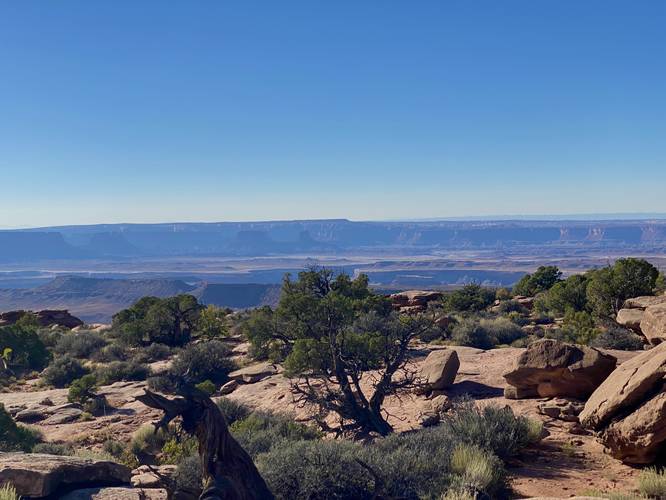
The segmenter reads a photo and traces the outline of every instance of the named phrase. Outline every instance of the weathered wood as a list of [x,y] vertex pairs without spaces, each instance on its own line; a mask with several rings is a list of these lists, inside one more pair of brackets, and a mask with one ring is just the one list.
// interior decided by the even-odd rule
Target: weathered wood
[[229,432],[225,419],[216,404],[203,392],[191,387],[179,390],[181,396],[168,398],[148,390],[136,398],[149,407],[162,410],[165,416],[155,425],[163,427],[177,417],[181,416],[183,430],[197,437],[204,481],[204,491],[199,498],[203,500],[269,500],[274,498],[249,455],[238,443]]

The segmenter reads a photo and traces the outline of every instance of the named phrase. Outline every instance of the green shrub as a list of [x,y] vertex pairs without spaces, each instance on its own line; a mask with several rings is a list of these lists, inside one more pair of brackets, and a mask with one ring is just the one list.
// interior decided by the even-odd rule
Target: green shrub
[[15,487],[10,484],[5,484],[0,487],[0,500],[21,500],[17,493]]
[[459,476],[457,481],[460,490],[466,490],[470,493],[474,493],[480,491],[487,493],[495,493],[503,484],[504,479],[503,466],[500,460],[494,455],[475,446],[465,444],[461,444],[454,449],[451,458],[450,468],[453,473]]
[[59,388],[65,387],[75,380],[80,378],[88,373],[87,369],[83,367],[79,361],[69,356],[62,356],[54,360],[44,371],[41,376],[45,382]]
[[177,491],[190,491],[199,492],[202,488],[202,471],[200,459],[198,455],[194,455],[183,459],[178,465],[174,477],[174,481]]
[[92,332],[71,332],[63,335],[57,342],[54,349],[55,353],[61,355],[68,355],[77,358],[89,358],[94,352],[98,351],[106,345],[106,340],[101,336]]
[[494,345],[494,340],[490,335],[487,330],[480,325],[479,321],[471,318],[467,318],[455,325],[452,330],[452,334],[451,338],[454,344],[458,345],[474,347],[481,349],[491,349]]
[[162,449],[169,437],[163,429],[156,430],[155,426],[151,424],[145,424],[135,431],[130,442],[129,447],[130,452],[136,456],[151,455],[157,455]]
[[127,360],[129,354],[128,350],[124,346],[114,343],[107,345],[95,352],[92,358],[94,361],[107,363],[117,361],[123,361]]
[[88,402],[90,399],[95,397],[94,389],[97,383],[96,377],[92,374],[88,374],[76,380],[70,385],[68,393],[68,401],[84,404]]
[[153,343],[145,347],[138,348],[135,353],[133,359],[138,362],[143,363],[150,363],[163,360],[169,358],[174,351],[174,350],[165,344]]
[[66,456],[72,455],[73,451],[71,447],[67,444],[60,444],[47,442],[45,443],[39,443],[34,446],[31,453],[40,453],[53,455]]
[[230,351],[228,347],[223,343],[219,341],[207,341],[188,345],[178,355],[174,361],[170,370],[173,375],[180,377],[187,375],[188,379],[194,383],[198,383],[208,380],[218,384],[226,381],[228,375],[235,367],[233,361],[229,359]]
[[508,314],[514,312],[521,314],[525,314],[529,311],[516,300],[507,300],[503,301],[499,304],[498,311],[503,314]]
[[29,452],[41,440],[41,436],[39,432],[30,428],[16,424],[16,423],[5,409],[0,403],[0,452],[17,451]]
[[119,459],[125,454],[127,450],[125,445],[119,441],[111,439],[107,439],[103,444],[102,448],[104,452]]
[[638,479],[638,488],[640,493],[651,498],[661,499],[666,497],[666,476],[665,472],[654,467],[649,467],[640,472]]
[[469,284],[460,289],[452,292],[446,295],[443,299],[444,310],[451,312],[477,312],[482,310],[491,305],[495,299],[495,291],[491,289],[485,288],[477,284]]
[[231,432],[245,450],[253,457],[261,453],[269,451],[276,443],[318,439],[322,436],[319,430],[294,421],[286,416],[259,412],[255,412],[240,420],[236,420],[230,427]]
[[171,436],[163,445],[160,455],[160,463],[163,464],[177,465],[187,458],[194,455],[198,452],[198,441],[193,437],[187,437],[180,439]]
[[510,344],[516,340],[525,337],[526,333],[514,322],[507,318],[501,317],[493,319],[482,319],[479,324],[482,329],[484,329],[491,341],[494,345],[503,344]]
[[609,349],[632,350],[643,350],[645,343],[641,337],[630,330],[619,326],[611,325],[604,331],[595,337],[590,343],[591,346],[598,348]]
[[246,405],[237,401],[226,398],[220,398],[217,402],[218,407],[225,418],[228,425],[232,425],[237,421],[245,418],[251,414],[252,410]]
[[209,380],[206,380],[197,384],[196,383],[196,388],[207,394],[209,396],[211,396],[216,392],[217,388],[216,384]]
[[150,374],[150,369],[145,365],[133,361],[127,362],[121,361],[117,361],[104,366],[101,366],[95,370],[96,377],[100,385],[108,385],[120,381],[138,381],[145,380]]
[[50,358],[50,355],[45,345],[34,330],[26,329],[15,326],[10,327],[0,327],[0,356],[7,349],[11,350],[8,355],[6,360],[9,367],[20,367],[41,370],[46,366]]
[[374,490],[374,483],[371,474],[356,461],[361,452],[361,446],[345,441],[300,441],[274,447],[270,452],[260,455],[255,462],[259,470],[277,499],[311,500],[320,499],[370,499]]

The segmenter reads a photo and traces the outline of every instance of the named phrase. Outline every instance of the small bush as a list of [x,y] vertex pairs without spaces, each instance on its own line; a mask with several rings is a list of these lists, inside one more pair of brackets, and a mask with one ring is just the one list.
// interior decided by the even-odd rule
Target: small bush
[[478,491],[482,491],[487,493],[495,491],[503,483],[503,466],[497,457],[475,446],[465,445],[459,445],[454,449],[451,459],[450,467],[452,472],[460,476],[461,488],[467,489],[472,493]]
[[73,455],[73,451],[70,445],[64,444],[50,443],[39,443],[34,446],[31,453],[38,453],[54,455],[65,456]]
[[452,330],[452,336],[451,338],[454,344],[473,347],[481,349],[491,349],[494,345],[494,340],[489,334],[487,330],[482,327],[479,322],[473,319],[465,319],[454,326]]
[[503,314],[508,314],[512,312],[516,312],[520,314],[525,314],[529,311],[517,301],[513,300],[507,300],[501,302],[498,307],[498,311]]
[[2,404],[0,404],[0,452],[19,451],[29,452],[41,440],[41,436],[39,432],[27,427],[19,425],[12,419],[11,415],[7,412]]
[[0,355],[3,355],[5,350],[9,349],[6,361],[9,367],[19,367],[40,370],[46,366],[49,360],[50,355],[44,344],[35,331],[14,326],[0,328]]
[[200,459],[198,455],[194,455],[184,459],[179,463],[174,476],[174,480],[177,491],[190,491],[199,492],[202,488],[202,471]]
[[128,351],[124,346],[114,343],[112,343],[95,352],[92,358],[94,361],[107,363],[117,361],[123,361],[127,360],[128,356]]
[[141,363],[150,363],[167,359],[173,353],[173,349],[164,344],[154,343],[144,347],[137,349],[134,355],[134,360]]
[[159,453],[164,445],[168,438],[168,437],[162,428],[156,431],[156,427],[151,424],[147,424],[136,430],[129,445],[130,452],[136,456],[149,455],[155,455]]
[[71,332],[62,336],[57,342],[54,349],[55,353],[61,355],[68,355],[77,358],[89,358],[95,352],[99,350],[106,345],[106,340],[101,336],[95,333],[89,332]]
[[496,345],[501,344],[510,344],[516,340],[526,336],[525,332],[514,322],[507,318],[500,317],[493,319],[482,319],[479,326],[485,330],[492,343]]
[[196,383],[196,388],[207,394],[209,396],[211,396],[216,392],[217,388],[216,384],[209,380],[206,380],[197,384]]
[[88,370],[83,367],[79,361],[69,356],[62,356],[54,360],[42,373],[42,377],[45,382],[56,387],[61,388],[65,387],[75,380],[80,378],[88,373]]
[[638,479],[638,488],[640,493],[649,497],[661,499],[666,497],[666,475],[664,471],[653,467],[649,467],[640,472]]
[[187,458],[194,455],[198,452],[198,441],[193,437],[187,437],[183,439],[179,439],[175,437],[172,437],[166,441],[162,448],[160,455],[160,463],[163,464],[177,465]]
[[88,402],[90,399],[95,397],[94,389],[96,386],[97,381],[95,376],[91,374],[88,374],[76,380],[70,385],[68,393],[68,401],[84,404]]
[[617,326],[609,326],[607,329],[595,337],[589,344],[593,347],[607,349],[634,350],[642,350],[645,344],[641,337],[628,329]]
[[226,398],[220,398],[217,402],[218,407],[225,418],[228,425],[232,425],[237,421],[245,418],[251,414],[252,410],[247,406],[242,403]]
[[116,458],[120,459],[126,452],[126,448],[124,444],[119,441],[114,440],[110,439],[104,442],[102,448],[104,452]]
[[150,369],[145,365],[131,361],[131,362],[116,361],[102,367],[97,368],[95,372],[99,385],[108,385],[120,381],[138,381],[145,380],[150,374]]
[[174,361],[170,371],[174,375],[180,377],[187,375],[188,379],[194,383],[198,383],[208,380],[218,384],[226,381],[228,373],[232,371],[235,367],[233,361],[228,358],[230,352],[228,347],[223,343],[219,341],[208,341],[189,345],[181,351]]

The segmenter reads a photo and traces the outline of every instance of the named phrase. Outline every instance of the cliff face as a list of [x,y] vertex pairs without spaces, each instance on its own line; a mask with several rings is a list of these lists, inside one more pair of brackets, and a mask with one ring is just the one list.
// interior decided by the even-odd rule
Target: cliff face
[[302,253],[341,253],[357,251],[398,249],[406,253],[419,253],[433,249],[507,248],[534,245],[542,246],[573,245],[592,248],[625,248],[629,247],[662,248],[666,245],[666,221],[503,221],[433,222],[357,222],[345,220],[323,220],[319,221],[304,221],[192,224],[157,224],[74,226],[25,231],[0,231],[0,262],[46,259],[76,259],[80,258],[192,255],[255,256]]

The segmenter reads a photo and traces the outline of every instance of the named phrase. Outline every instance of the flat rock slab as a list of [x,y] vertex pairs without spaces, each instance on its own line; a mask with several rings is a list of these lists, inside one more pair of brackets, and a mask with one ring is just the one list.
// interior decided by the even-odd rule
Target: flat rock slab
[[633,330],[639,333],[642,333],[640,325],[644,315],[644,310],[640,309],[634,309],[624,308],[619,311],[616,318],[617,323]]
[[63,486],[79,485],[83,486],[101,484],[127,484],[130,480],[130,469],[123,465],[108,461],[99,461],[66,456],[60,456],[44,454],[10,453],[0,453],[0,483],[11,483],[16,489],[18,495],[25,497],[42,497],[50,495]]
[[666,305],[666,295],[661,295],[657,296],[643,296],[627,299],[624,304],[622,308],[633,309],[639,309],[643,310],[650,306],[659,305]]
[[238,370],[234,371],[229,374],[229,378],[248,384],[255,383],[267,377],[278,373],[278,368],[273,364],[269,362],[261,362],[263,363],[254,364]]
[[123,487],[103,487],[101,488],[92,488],[76,490],[68,493],[60,497],[61,500],[168,500],[168,492],[164,489],[127,488]]

